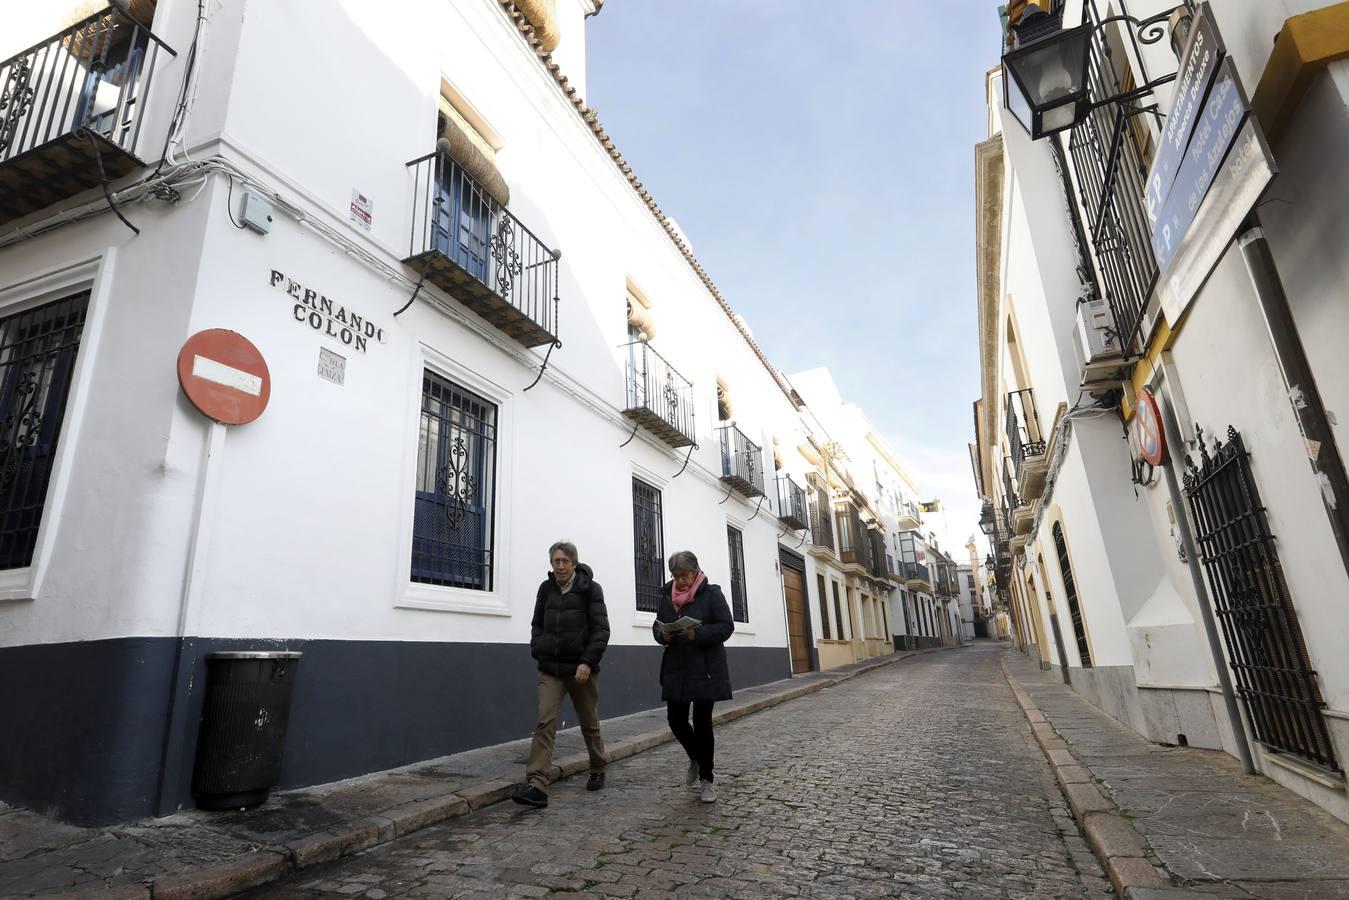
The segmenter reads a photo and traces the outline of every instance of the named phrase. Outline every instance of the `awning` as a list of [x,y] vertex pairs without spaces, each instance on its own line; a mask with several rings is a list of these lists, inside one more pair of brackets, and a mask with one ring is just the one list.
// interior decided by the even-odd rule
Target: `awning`
[[505,206],[509,201],[509,189],[495,162],[495,151],[471,124],[442,96],[440,106],[441,136],[448,141],[450,155],[474,178],[480,183],[489,195]]

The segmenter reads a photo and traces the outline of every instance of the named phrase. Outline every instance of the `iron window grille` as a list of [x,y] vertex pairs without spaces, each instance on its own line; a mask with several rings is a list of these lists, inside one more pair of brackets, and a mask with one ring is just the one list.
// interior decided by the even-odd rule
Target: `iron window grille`
[[733,620],[737,622],[748,623],[748,614],[744,559],[743,534],[734,527],[727,526]]
[[1072,625],[1082,667],[1091,669],[1092,663],[1089,645],[1071,564],[1061,522],[1055,522],[1052,533],[1064,586],[1064,594],[1069,610]]
[[430,371],[425,371],[423,381],[411,574],[414,582],[487,591],[493,589],[494,541],[495,470],[497,439],[497,407],[488,401]]
[[884,534],[878,529],[871,527],[868,531],[868,539],[870,543],[869,573],[879,580],[887,577],[889,571],[886,564],[885,543]]
[[558,271],[561,252],[550,249],[447,152],[437,151],[406,163],[413,174],[414,199],[408,264],[498,329],[527,348],[556,342],[558,333]]
[[[1151,228],[1145,205],[1145,185],[1150,162],[1149,147],[1145,144],[1147,129],[1138,127],[1139,117],[1148,116],[1161,123],[1156,104],[1142,105],[1141,98],[1127,93],[1124,86],[1133,84],[1127,58],[1117,67],[1110,37],[1115,34],[1132,42],[1133,58],[1142,60],[1137,36],[1130,30],[1106,27],[1094,1],[1086,3],[1086,16],[1094,27],[1088,51],[1088,97],[1092,103],[1123,95],[1127,98],[1118,103],[1102,103],[1072,130],[1069,141],[1074,181],[1087,219],[1085,226],[1119,342],[1126,352],[1137,343],[1148,301],[1159,275],[1151,243]],[[1127,2],[1119,0],[1121,15],[1128,15]]]
[[824,576],[817,573],[817,581],[822,640],[831,640],[831,632],[830,617],[825,580]]
[[845,623],[840,595],[839,584],[837,581],[832,581],[832,590],[837,629],[837,639],[842,640],[850,639],[845,631]]
[[838,538],[838,553],[841,560],[845,563],[857,564],[870,571],[870,544],[856,505],[851,500],[837,500],[834,506],[834,517]]
[[31,564],[86,315],[89,293],[84,292],[0,319],[0,569],[24,568]]
[[1229,426],[1226,445],[1218,441],[1211,455],[1201,433],[1199,461],[1186,458],[1185,489],[1195,524],[1196,539],[1233,672],[1257,741],[1270,747],[1332,770],[1340,769],[1322,712],[1325,706],[1293,603],[1240,433]]
[[636,608],[642,611],[657,612],[662,594],[662,589],[665,582],[664,565],[662,497],[658,489],[634,477],[632,481],[633,501],[635,590]]
[[627,357],[627,388],[624,415],[647,428],[672,447],[685,447],[695,443],[693,385],[644,341],[636,340],[624,346]]
[[735,426],[725,426],[719,429],[722,464],[722,482],[748,497],[756,497],[765,495],[761,448]]

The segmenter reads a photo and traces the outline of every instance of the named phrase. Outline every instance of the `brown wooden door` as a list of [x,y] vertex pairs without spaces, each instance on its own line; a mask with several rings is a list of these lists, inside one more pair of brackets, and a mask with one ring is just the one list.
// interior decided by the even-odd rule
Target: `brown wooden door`
[[810,656],[809,625],[803,575],[795,569],[784,566],[782,567],[788,626],[792,674],[811,671]]

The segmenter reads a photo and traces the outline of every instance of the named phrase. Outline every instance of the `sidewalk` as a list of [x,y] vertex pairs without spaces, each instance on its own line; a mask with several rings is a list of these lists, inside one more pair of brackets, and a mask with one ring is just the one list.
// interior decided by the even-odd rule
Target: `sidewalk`
[[1167,900],[1184,897],[1276,900],[1349,898],[1349,826],[1261,775],[1245,776],[1236,760],[1222,752],[1153,744],[1104,713],[1022,655],[1011,651],[1004,655],[1004,669],[1083,831],[1125,900]]
[[[507,799],[515,782],[522,779],[530,742],[526,738],[335,783],[275,793],[264,806],[241,812],[206,813],[187,809],[173,816],[96,829],[63,825],[32,812],[0,806],[0,897],[69,896],[115,900],[222,897],[281,878],[285,874],[376,846],[441,821]],[[931,650],[896,654],[737,691],[735,700],[718,704],[714,722],[721,724],[839,683],[875,669]],[[663,707],[603,721],[604,736],[611,760],[617,761],[672,740]],[[554,762],[564,777],[589,769],[578,728],[558,733]]]

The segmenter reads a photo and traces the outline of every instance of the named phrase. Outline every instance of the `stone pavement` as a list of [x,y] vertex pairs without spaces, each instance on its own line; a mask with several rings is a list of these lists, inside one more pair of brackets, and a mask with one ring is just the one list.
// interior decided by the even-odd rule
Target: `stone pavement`
[[[174,816],[100,829],[65,826],[32,812],[0,806],[0,898],[76,893],[85,898],[223,897],[307,867],[388,842],[426,826],[501,801],[523,774],[528,739],[476,750],[342,782],[276,793],[266,805],[242,812],[205,813],[189,809]],[[818,690],[916,654],[904,653],[738,691],[735,701],[718,705],[718,721],[728,721]],[[604,721],[605,740],[612,756],[618,760],[671,740],[662,708]],[[588,767],[578,728],[559,732],[555,760],[562,774],[573,775]]]
[[[1113,835],[1101,829],[1107,843],[1120,847],[1136,844],[1161,877],[1155,887],[1126,891],[1127,898],[1216,897],[1246,900],[1349,900],[1349,826],[1261,775],[1244,776],[1238,761],[1219,751],[1152,744],[1109,716],[1019,653],[1006,651],[1007,673],[1029,701],[1027,713],[1037,728],[1048,728],[1066,744],[1068,756],[1046,743],[1060,781],[1068,791],[1081,818],[1114,827]],[[1093,784],[1108,804],[1098,811],[1091,808]]]
[[550,807],[540,811],[505,803],[448,821],[378,848],[288,878],[248,895],[253,898],[388,897],[742,897],[1105,898],[1111,889],[1077,827],[1000,669],[1001,646],[984,642],[960,650],[919,656],[717,728],[718,803],[703,805],[682,784],[687,759],[676,745],[665,745],[611,766],[607,789],[589,794],[578,777],[553,785]]

